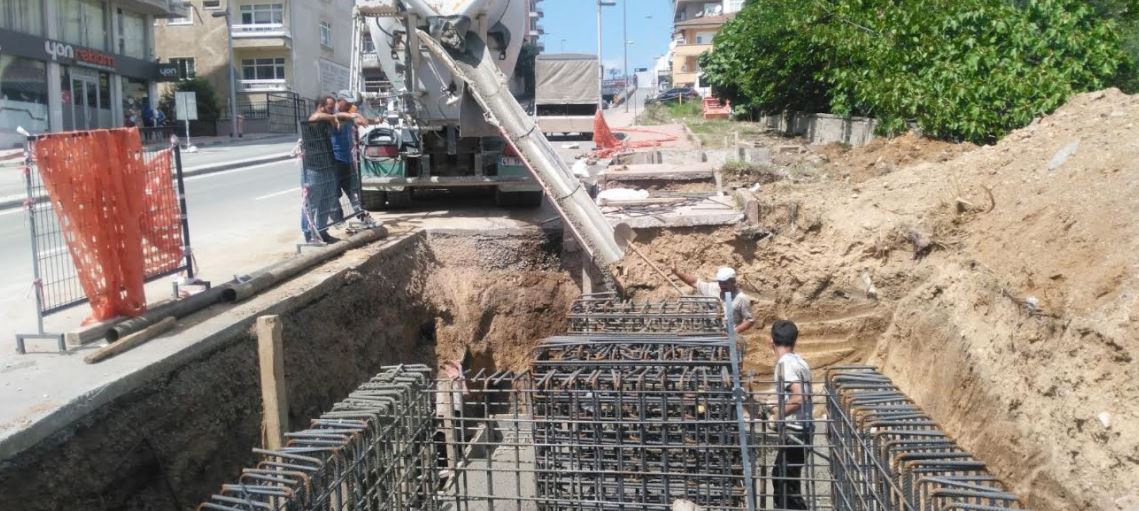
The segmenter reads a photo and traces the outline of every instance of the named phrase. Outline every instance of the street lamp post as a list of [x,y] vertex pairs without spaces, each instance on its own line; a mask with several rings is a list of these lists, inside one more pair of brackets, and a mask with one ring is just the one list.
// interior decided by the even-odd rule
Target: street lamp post
[[226,10],[212,13],[212,17],[221,17],[225,18],[228,50],[229,83],[230,97],[231,137],[239,136],[238,131],[238,123],[236,97],[236,80],[235,75],[233,45],[231,16],[232,8],[232,0],[227,3]]
[[616,5],[616,0],[596,0],[597,12],[597,51],[599,70],[599,80],[598,84],[599,96],[598,105],[599,111],[604,110],[603,88],[603,84],[605,72],[602,55],[602,7],[611,7]]
[[628,0],[622,0],[622,13],[623,31],[622,35],[623,45],[624,88],[626,92],[625,103],[625,112],[628,113],[629,109],[628,87],[629,85],[628,60],[628,47],[630,43],[627,37],[627,8]]

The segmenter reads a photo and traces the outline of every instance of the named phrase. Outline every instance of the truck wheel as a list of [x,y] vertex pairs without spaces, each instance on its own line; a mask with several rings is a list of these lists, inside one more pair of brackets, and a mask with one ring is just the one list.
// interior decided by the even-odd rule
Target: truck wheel
[[541,206],[543,197],[543,192],[539,191],[527,192],[506,192],[496,189],[495,196],[496,203],[499,207],[510,208],[535,208]]
[[389,209],[405,209],[410,207],[412,202],[412,194],[411,189],[405,188],[404,190],[396,192],[387,192],[386,194],[388,206]]
[[387,209],[387,195],[385,192],[378,190],[361,190],[361,201],[364,209],[371,211],[382,211]]

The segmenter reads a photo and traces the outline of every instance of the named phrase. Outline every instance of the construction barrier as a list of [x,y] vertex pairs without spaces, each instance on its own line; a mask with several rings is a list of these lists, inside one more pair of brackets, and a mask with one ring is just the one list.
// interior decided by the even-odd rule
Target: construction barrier
[[595,157],[602,158],[610,157],[616,154],[629,151],[633,149],[659,146],[665,142],[676,141],[675,136],[646,129],[630,128],[621,128],[622,133],[644,133],[657,135],[661,138],[646,140],[631,141],[627,139],[623,140],[618,138],[609,127],[600,109],[594,116],[594,143],[597,149],[591,154]]
[[24,168],[27,197],[25,201],[31,243],[38,333],[17,335],[17,352],[24,353],[26,338],[56,339],[61,350],[66,349],[61,334],[44,333],[43,317],[88,301],[92,307],[91,322],[122,316],[136,316],[146,311],[145,282],[183,272],[192,279],[193,271],[180,153],[175,138],[153,149],[144,149],[138,128],[118,129],[56,133],[29,137],[26,147],[26,164]]

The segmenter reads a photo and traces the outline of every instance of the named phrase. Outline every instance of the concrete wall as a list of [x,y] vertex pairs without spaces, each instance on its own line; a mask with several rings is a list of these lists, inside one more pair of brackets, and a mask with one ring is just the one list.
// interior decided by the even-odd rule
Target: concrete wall
[[839,143],[857,147],[866,144],[875,138],[876,120],[872,118],[856,117],[845,117],[828,114],[815,114],[796,112],[786,112],[782,114],[763,115],[759,119],[759,123],[768,129],[789,136],[803,136],[813,144]]

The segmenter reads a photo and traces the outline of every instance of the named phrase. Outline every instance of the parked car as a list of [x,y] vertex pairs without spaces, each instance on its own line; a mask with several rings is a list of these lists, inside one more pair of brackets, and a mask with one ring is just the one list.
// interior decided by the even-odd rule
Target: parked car
[[646,100],[646,105],[657,104],[668,104],[693,100],[698,101],[701,95],[694,89],[690,87],[676,87],[668,90],[652,98]]

